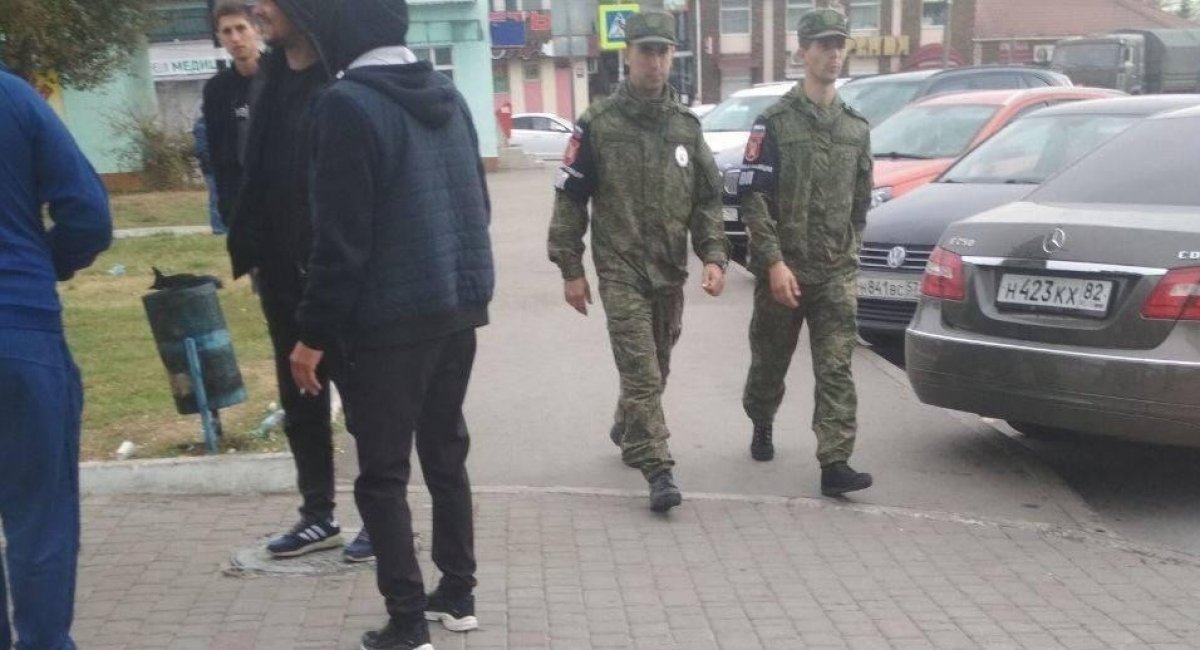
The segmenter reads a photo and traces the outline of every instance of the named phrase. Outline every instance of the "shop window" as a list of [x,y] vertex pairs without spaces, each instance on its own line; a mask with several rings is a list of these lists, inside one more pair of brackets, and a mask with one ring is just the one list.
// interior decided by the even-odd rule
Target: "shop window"
[[751,11],[750,0],[720,0],[720,33],[725,34],[751,34]]

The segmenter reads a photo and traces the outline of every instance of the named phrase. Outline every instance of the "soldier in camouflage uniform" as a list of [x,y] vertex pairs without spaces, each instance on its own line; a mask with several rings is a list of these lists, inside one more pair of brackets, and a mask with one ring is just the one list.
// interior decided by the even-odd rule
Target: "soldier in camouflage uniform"
[[723,230],[718,172],[695,116],[678,101],[667,81],[676,42],[674,17],[658,11],[632,15],[627,25],[630,77],[615,95],[591,106],[579,120],[558,176],[555,208],[549,234],[549,258],[561,268],[567,302],[585,316],[592,298],[582,262],[590,199],[593,255],[612,348],[622,384],[611,435],[613,442],[621,447],[624,463],[640,469],[650,484],[651,509],[662,512],[681,503],[681,495],[674,482],[661,398],[669,370],[670,352],[680,336],[683,301],[682,286],[687,277],[687,241],[690,230],[694,250],[705,264],[703,286],[712,297],[722,293],[729,249]]
[[750,231],[751,267],[757,277],[754,312],[750,330],[752,360],[742,402],[754,426],[750,453],[757,461],[773,459],[772,424],[784,394],[784,380],[803,322],[808,322],[815,380],[815,410],[812,425],[818,440],[817,456],[822,468],[822,494],[833,496],[871,486],[871,475],[853,471],[847,463],[853,449],[856,431],[856,395],[850,361],[856,344],[856,261],[872,187],[872,161],[867,120],[840,100],[834,86],[846,57],[847,20],[838,10],[817,9],[802,16],[798,30],[806,78],[757,119],[748,142],[740,182],[743,217]]

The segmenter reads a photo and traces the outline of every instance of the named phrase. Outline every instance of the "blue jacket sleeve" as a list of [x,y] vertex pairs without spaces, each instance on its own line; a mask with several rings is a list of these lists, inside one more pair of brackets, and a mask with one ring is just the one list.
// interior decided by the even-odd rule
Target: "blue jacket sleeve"
[[47,234],[48,242],[57,276],[60,281],[70,279],[75,272],[91,265],[99,254],[110,246],[112,235],[112,224],[106,190],[93,168],[55,113],[30,90],[30,103],[36,124],[34,158],[39,206],[49,204],[49,212],[53,225]]
[[351,318],[353,309],[361,292],[372,247],[372,240],[377,162],[377,146],[367,116],[350,97],[332,90],[321,97],[315,109],[312,158],[310,166],[310,191],[314,238],[305,290],[297,315],[300,341],[310,348],[324,350],[337,341],[342,328]]

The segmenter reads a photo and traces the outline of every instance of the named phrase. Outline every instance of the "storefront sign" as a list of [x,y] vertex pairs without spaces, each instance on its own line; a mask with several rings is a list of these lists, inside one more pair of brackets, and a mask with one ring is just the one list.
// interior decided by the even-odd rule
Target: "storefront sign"
[[552,29],[551,13],[542,11],[530,11],[526,12],[491,12],[490,17],[490,28],[492,47],[498,49],[512,49],[523,48],[530,44],[530,40],[545,41]]
[[853,54],[860,57],[901,56],[908,56],[910,52],[910,38],[906,35],[894,36],[855,37],[854,42]]

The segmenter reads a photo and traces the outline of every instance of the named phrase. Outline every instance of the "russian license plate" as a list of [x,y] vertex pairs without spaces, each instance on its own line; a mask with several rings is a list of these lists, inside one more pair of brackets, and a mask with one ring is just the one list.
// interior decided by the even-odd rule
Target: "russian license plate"
[[996,300],[998,304],[1045,308],[1059,311],[1082,312],[1094,315],[1106,315],[1113,289],[1113,282],[1107,281],[1070,278],[1004,274],[1001,279],[1000,285]]
[[739,222],[738,208],[734,207],[722,207],[722,213],[724,221],[729,222]]
[[857,281],[857,294],[859,298],[872,298],[905,301],[917,301],[920,287],[920,280],[916,278],[910,280],[906,279],[894,279],[860,275]]

